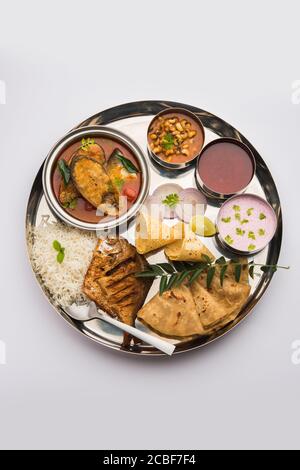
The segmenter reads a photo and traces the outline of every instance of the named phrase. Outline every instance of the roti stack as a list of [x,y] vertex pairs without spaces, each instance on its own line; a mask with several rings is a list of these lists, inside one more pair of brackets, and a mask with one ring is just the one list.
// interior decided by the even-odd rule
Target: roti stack
[[182,285],[166,292],[162,295],[156,294],[138,313],[138,318],[153,330],[165,336],[181,338],[197,335],[208,335],[213,333],[217,329],[221,328],[236,318],[244,305],[250,293],[250,286],[248,280],[248,265],[243,266],[241,278],[239,282],[235,281],[234,269],[234,265],[229,265],[222,287],[220,279],[220,267],[216,266],[216,273],[209,290],[207,286],[206,274],[202,274],[198,279],[189,286],[187,281]]

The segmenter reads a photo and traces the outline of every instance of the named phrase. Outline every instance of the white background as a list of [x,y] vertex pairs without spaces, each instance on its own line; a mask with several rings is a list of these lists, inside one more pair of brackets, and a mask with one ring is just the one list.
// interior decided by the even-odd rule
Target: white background
[[[0,339],[7,343],[7,365],[0,365],[0,448],[99,448],[103,449],[168,448],[299,448],[300,401],[300,366],[291,364],[292,342],[300,337],[299,292],[299,144],[300,105],[292,104],[292,83],[300,77],[300,10],[298,1],[256,1],[142,0],[17,2],[0,0],[0,79],[6,82],[6,105],[0,105],[1,279]],[[24,236],[24,219],[27,200],[34,176],[52,144],[74,125],[100,110],[125,102],[144,99],[163,99],[192,104],[218,115],[237,128],[254,144],[271,169],[282,200],[285,230],[281,262],[293,265],[290,272],[279,272],[252,316],[233,332],[207,348],[170,359],[156,359],[129,357],[102,348],[72,330],[52,309],[40,292],[27,261]]]

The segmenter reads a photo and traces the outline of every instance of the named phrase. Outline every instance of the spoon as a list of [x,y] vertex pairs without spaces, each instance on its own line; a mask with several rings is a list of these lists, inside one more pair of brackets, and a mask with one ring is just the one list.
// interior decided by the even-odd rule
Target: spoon
[[99,319],[111,324],[141,340],[148,344],[153,346],[157,349],[171,356],[174,351],[176,346],[168,342],[137,329],[137,328],[130,326],[111,317],[97,308],[95,303],[91,302],[89,305],[85,305],[79,306],[74,304],[70,307],[66,308],[68,315],[75,320],[80,321],[89,321],[93,319]]

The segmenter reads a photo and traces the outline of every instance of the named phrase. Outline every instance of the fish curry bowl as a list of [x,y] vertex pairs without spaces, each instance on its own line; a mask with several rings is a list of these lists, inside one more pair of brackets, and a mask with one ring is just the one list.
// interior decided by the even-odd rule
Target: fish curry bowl
[[45,162],[43,172],[43,189],[48,204],[53,213],[61,220],[67,224],[80,229],[105,231],[110,230],[129,222],[134,216],[146,198],[149,190],[149,171],[144,154],[138,145],[128,136],[117,130],[102,126],[85,127],[72,131],[57,142],[48,155]]
[[229,332],[250,314],[269,286],[276,271],[286,266],[278,266],[282,236],[281,204],[275,183],[266,162],[251,143],[236,129],[219,117],[192,105],[165,101],[143,101],[122,105],[100,112],[84,121],[57,142],[47,156],[33,183],[26,212],[26,233],[29,258],[35,276],[46,297],[60,316],[80,333],[105,347],[135,356],[149,357],[183,353],[205,346]]

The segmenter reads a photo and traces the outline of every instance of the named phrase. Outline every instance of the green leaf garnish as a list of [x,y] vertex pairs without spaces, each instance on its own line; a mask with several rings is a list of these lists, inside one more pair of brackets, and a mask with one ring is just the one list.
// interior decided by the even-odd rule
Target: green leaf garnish
[[241,264],[237,264],[235,267],[235,279],[238,284],[240,281],[242,270],[242,266]]
[[125,184],[125,180],[119,177],[115,177],[113,180],[114,185],[117,187],[118,191],[121,191],[124,184]]
[[240,213],[236,213],[235,215],[235,219],[239,221],[241,220],[241,216]]
[[216,268],[214,267],[210,267],[207,272],[207,289],[209,289],[210,288],[215,274]]
[[202,272],[206,269],[206,265],[205,265],[201,267],[200,268],[195,270],[195,271],[191,276],[189,281],[189,285],[190,285],[198,279]]
[[228,217],[220,219],[222,220],[222,222],[226,223],[230,223],[231,221],[231,217]]
[[250,216],[253,214],[254,208],[249,208],[247,211],[247,215]]
[[79,198],[75,198],[71,201],[63,204],[64,209],[65,208],[74,209],[77,207],[78,199]]
[[56,240],[54,240],[52,246],[53,244],[53,248],[57,251],[59,251],[57,252],[61,251],[62,248],[60,243]]
[[230,235],[228,235],[225,237],[225,241],[230,245],[231,245],[235,242],[234,241]]
[[254,232],[253,231],[249,231],[248,236],[249,240],[250,239],[256,240],[256,237]]
[[64,251],[60,251],[57,255],[57,259],[56,257],[58,263],[61,264],[62,264],[62,263],[64,260],[65,255]]
[[[220,283],[222,287],[223,285],[226,273],[229,265],[233,266],[235,278],[236,282],[240,282],[242,269],[248,267],[250,277],[254,278],[254,270],[257,265],[264,272],[275,272],[278,268],[285,269],[291,269],[286,266],[256,264],[252,261],[247,264],[241,264],[240,259],[233,259],[226,261],[225,257],[222,257],[213,262],[208,256],[205,261],[196,263],[179,262],[169,263],[161,263],[157,265],[148,265],[147,270],[135,274],[136,277],[141,278],[161,278],[160,283],[159,292],[161,296],[166,291],[179,286],[187,279],[189,279],[188,286],[197,280],[201,274],[206,274],[206,285],[208,290],[210,288],[217,269],[220,269]],[[255,245],[251,245],[255,249]]]
[[264,213],[260,213],[259,218],[261,220],[262,220],[266,219],[266,215]]
[[277,267],[275,266],[262,266],[261,265],[260,270],[265,273],[271,272],[275,272],[277,271]]
[[168,281],[168,277],[165,275],[164,274],[161,278],[159,291],[161,296],[163,294],[167,286]]
[[173,148],[175,140],[173,135],[171,133],[167,133],[164,137],[162,141],[162,146],[165,148],[163,149],[169,150]]
[[114,157],[118,159],[122,164],[128,173],[139,173],[139,172],[138,168],[134,165],[134,163],[123,155],[120,150],[116,150],[114,153]]
[[172,274],[176,271],[173,265],[172,265],[168,263],[158,263],[157,265],[158,267],[163,269],[166,273]]
[[228,266],[226,263],[222,268],[220,272],[220,283],[223,288],[223,286],[226,272],[228,268]]
[[88,150],[90,146],[95,144],[95,139],[88,138],[86,139],[83,138],[81,142],[81,146],[80,148],[85,151],[89,151]]
[[233,209],[235,212],[240,212],[241,211],[241,207],[239,205],[235,205],[234,204]]
[[207,255],[206,254],[202,254],[202,256],[201,257],[203,262],[206,263],[210,265],[211,264],[213,260]]
[[237,235],[242,236],[246,235],[245,234],[245,230],[242,230],[242,229],[238,227],[237,229],[236,227],[236,231]]
[[162,202],[162,203],[170,208],[175,208],[180,201],[179,195],[177,193],[174,193],[167,195],[165,199]]
[[177,274],[172,274],[169,278],[166,288],[166,290],[170,290],[173,286],[176,287],[177,282],[181,275],[182,274],[175,273]]
[[259,236],[264,236],[265,234],[266,233],[264,229],[259,229],[258,234],[259,232]]
[[57,164],[65,185],[68,185],[69,182],[71,177],[71,173],[70,169],[68,165],[64,159],[60,159]]
[[242,225],[249,223],[249,220],[247,219],[243,219],[241,222]]
[[250,244],[248,247],[248,251],[250,252],[255,250],[256,248],[257,247],[253,244]]
[[63,262],[65,255],[65,248],[61,246],[60,242],[59,242],[56,240],[54,240],[52,244],[53,247],[58,253],[56,258],[58,263],[61,264]]

